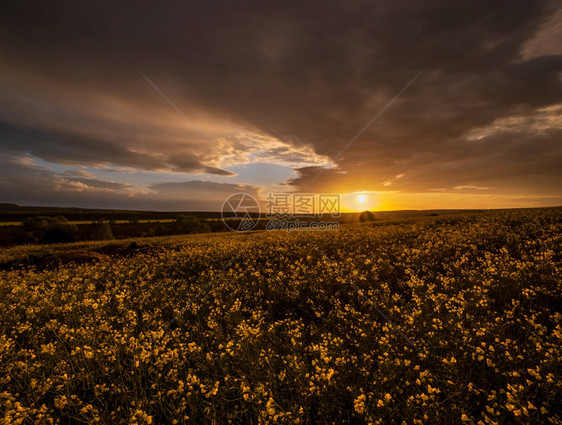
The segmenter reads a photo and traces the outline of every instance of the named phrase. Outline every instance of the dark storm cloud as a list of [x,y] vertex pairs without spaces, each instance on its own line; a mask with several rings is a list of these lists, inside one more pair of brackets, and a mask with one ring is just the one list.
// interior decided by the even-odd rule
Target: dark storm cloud
[[[279,139],[291,147],[311,146],[317,154],[332,157],[420,70],[423,74],[337,162],[337,167],[314,181],[315,168],[301,168],[288,185],[299,189],[372,190],[389,187],[405,191],[427,191],[440,188],[487,187],[505,193],[537,192],[559,194],[560,172],[555,164],[562,162],[559,131],[548,132],[500,129],[475,142],[466,138],[478,128],[492,128],[499,120],[534,117],[539,109],[562,102],[562,58],[547,27],[556,15],[555,2],[472,1],[308,2],[99,2],[9,3],[0,17],[0,56],[6,65],[0,72],[5,100],[0,103],[0,146],[11,153],[27,153],[52,162],[122,166],[148,170],[172,170],[199,173],[230,174],[220,164],[220,157],[138,76],[137,69],[144,71],[189,114],[200,113],[207,121],[206,129],[217,128],[216,137],[228,137],[230,123]],[[559,112],[546,112],[559,120]]]
[[132,186],[126,183],[121,183],[108,181],[104,181],[95,179],[79,178],[65,178],[69,182],[74,182],[81,183],[86,186],[93,188],[105,189],[109,189],[114,190],[128,188]]
[[[51,104],[46,104],[44,100],[38,101],[30,106],[31,101],[22,102],[16,97],[6,97],[11,102],[1,105],[6,108],[0,111],[0,143],[4,152],[25,152],[47,161],[81,165],[92,165],[109,164],[146,170],[168,170],[182,172],[204,172],[220,175],[233,175],[229,171],[205,164],[205,159],[210,151],[210,147],[198,147],[191,141],[197,136],[189,129],[171,129],[165,127],[165,123],[155,129],[148,117],[138,117],[131,106],[131,117],[120,118],[111,120],[96,111],[81,110],[87,102],[79,101],[72,111],[65,110],[59,105],[60,101],[55,91]],[[180,145],[174,141],[175,137],[183,141]]]
[[207,210],[211,204],[215,210],[220,210],[223,202],[230,196],[237,193],[245,193],[252,196],[256,199],[259,199],[258,191],[258,187],[251,185],[227,183],[220,183],[198,180],[196,181],[174,182],[154,184],[149,187],[159,199],[173,201],[187,197],[198,200],[201,205],[207,205]]
[[42,166],[34,164],[30,157],[16,158],[0,154],[0,199],[10,199],[16,203],[24,205],[73,206],[92,208],[107,208],[108,205],[114,208],[154,210],[174,210],[179,211],[194,210],[207,211],[220,209],[225,199],[233,193],[243,192],[258,198],[258,187],[250,185],[193,181],[175,183],[153,184],[148,191],[138,191],[127,184],[74,176],[85,174],[73,171],[57,174]]

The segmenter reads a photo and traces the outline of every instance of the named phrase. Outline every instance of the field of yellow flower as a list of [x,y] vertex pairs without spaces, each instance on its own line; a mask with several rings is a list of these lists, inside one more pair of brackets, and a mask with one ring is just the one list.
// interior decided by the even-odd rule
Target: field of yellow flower
[[[152,239],[152,248],[80,264],[67,263],[59,267],[20,267],[0,272],[0,412],[3,423],[59,423],[148,424],[171,423],[256,424],[295,423],[494,424],[561,423],[562,374],[562,208],[502,211],[347,225],[334,232],[265,232],[184,236]],[[26,247],[2,252],[2,257],[18,256]]]

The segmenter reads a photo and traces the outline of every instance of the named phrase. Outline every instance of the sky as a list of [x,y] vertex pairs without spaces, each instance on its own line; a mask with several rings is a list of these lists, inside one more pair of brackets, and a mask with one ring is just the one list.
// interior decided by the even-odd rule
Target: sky
[[346,197],[346,210],[532,207],[562,205],[562,3],[558,1],[432,1],[428,0],[240,2],[55,1],[51,2],[7,1],[0,18],[0,201],[28,205],[159,210],[217,211],[229,195],[240,191],[264,200],[268,193],[340,193]]

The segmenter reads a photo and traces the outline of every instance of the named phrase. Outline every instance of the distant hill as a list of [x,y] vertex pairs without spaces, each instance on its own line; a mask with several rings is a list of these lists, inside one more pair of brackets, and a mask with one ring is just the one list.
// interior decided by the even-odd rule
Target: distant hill
[[0,203],[0,211],[9,210],[16,210],[20,208],[17,204],[9,203]]
[[100,219],[111,220],[118,220],[151,219],[155,220],[162,219],[172,219],[182,215],[189,215],[196,216],[200,218],[220,218],[220,212],[185,212],[173,211],[169,212],[155,211],[122,210],[106,209],[77,208],[73,207],[48,207],[26,206],[20,206],[10,203],[0,203],[0,221],[22,221],[27,217],[40,215],[45,216],[55,216],[60,215],[66,218],[70,221],[83,221]]
[[[182,215],[189,215],[201,218],[220,218],[222,213],[215,211],[202,212],[198,211],[151,211],[81,208],[69,207],[53,207],[21,206],[11,203],[0,203],[0,222],[22,222],[25,218],[39,215],[46,216],[63,216],[70,221],[109,220],[155,220],[174,219]],[[401,210],[399,211],[373,211],[376,220],[408,218],[481,211],[479,210]],[[359,221],[360,212],[341,213],[340,222],[350,222]],[[326,215],[323,219],[330,219],[330,215]]]

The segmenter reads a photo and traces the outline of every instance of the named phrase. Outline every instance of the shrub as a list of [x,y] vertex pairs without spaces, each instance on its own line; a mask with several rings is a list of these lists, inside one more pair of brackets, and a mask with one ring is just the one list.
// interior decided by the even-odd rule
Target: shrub
[[198,218],[194,216],[187,216],[183,215],[177,217],[175,221],[172,225],[173,233],[186,233],[188,234],[193,233],[199,233],[210,232],[210,227],[207,223],[203,222]]
[[114,239],[110,224],[108,222],[97,220],[87,225],[83,232],[83,239],[88,240],[109,240]]
[[77,226],[68,222],[67,218],[60,216],[51,217],[39,216],[34,217],[29,217],[24,220],[22,224],[22,230],[29,235],[31,235],[35,241],[42,243],[56,243],[71,242],[76,240],[77,230]]
[[374,221],[375,219],[375,214],[370,211],[365,211],[360,214],[359,219],[360,222]]

